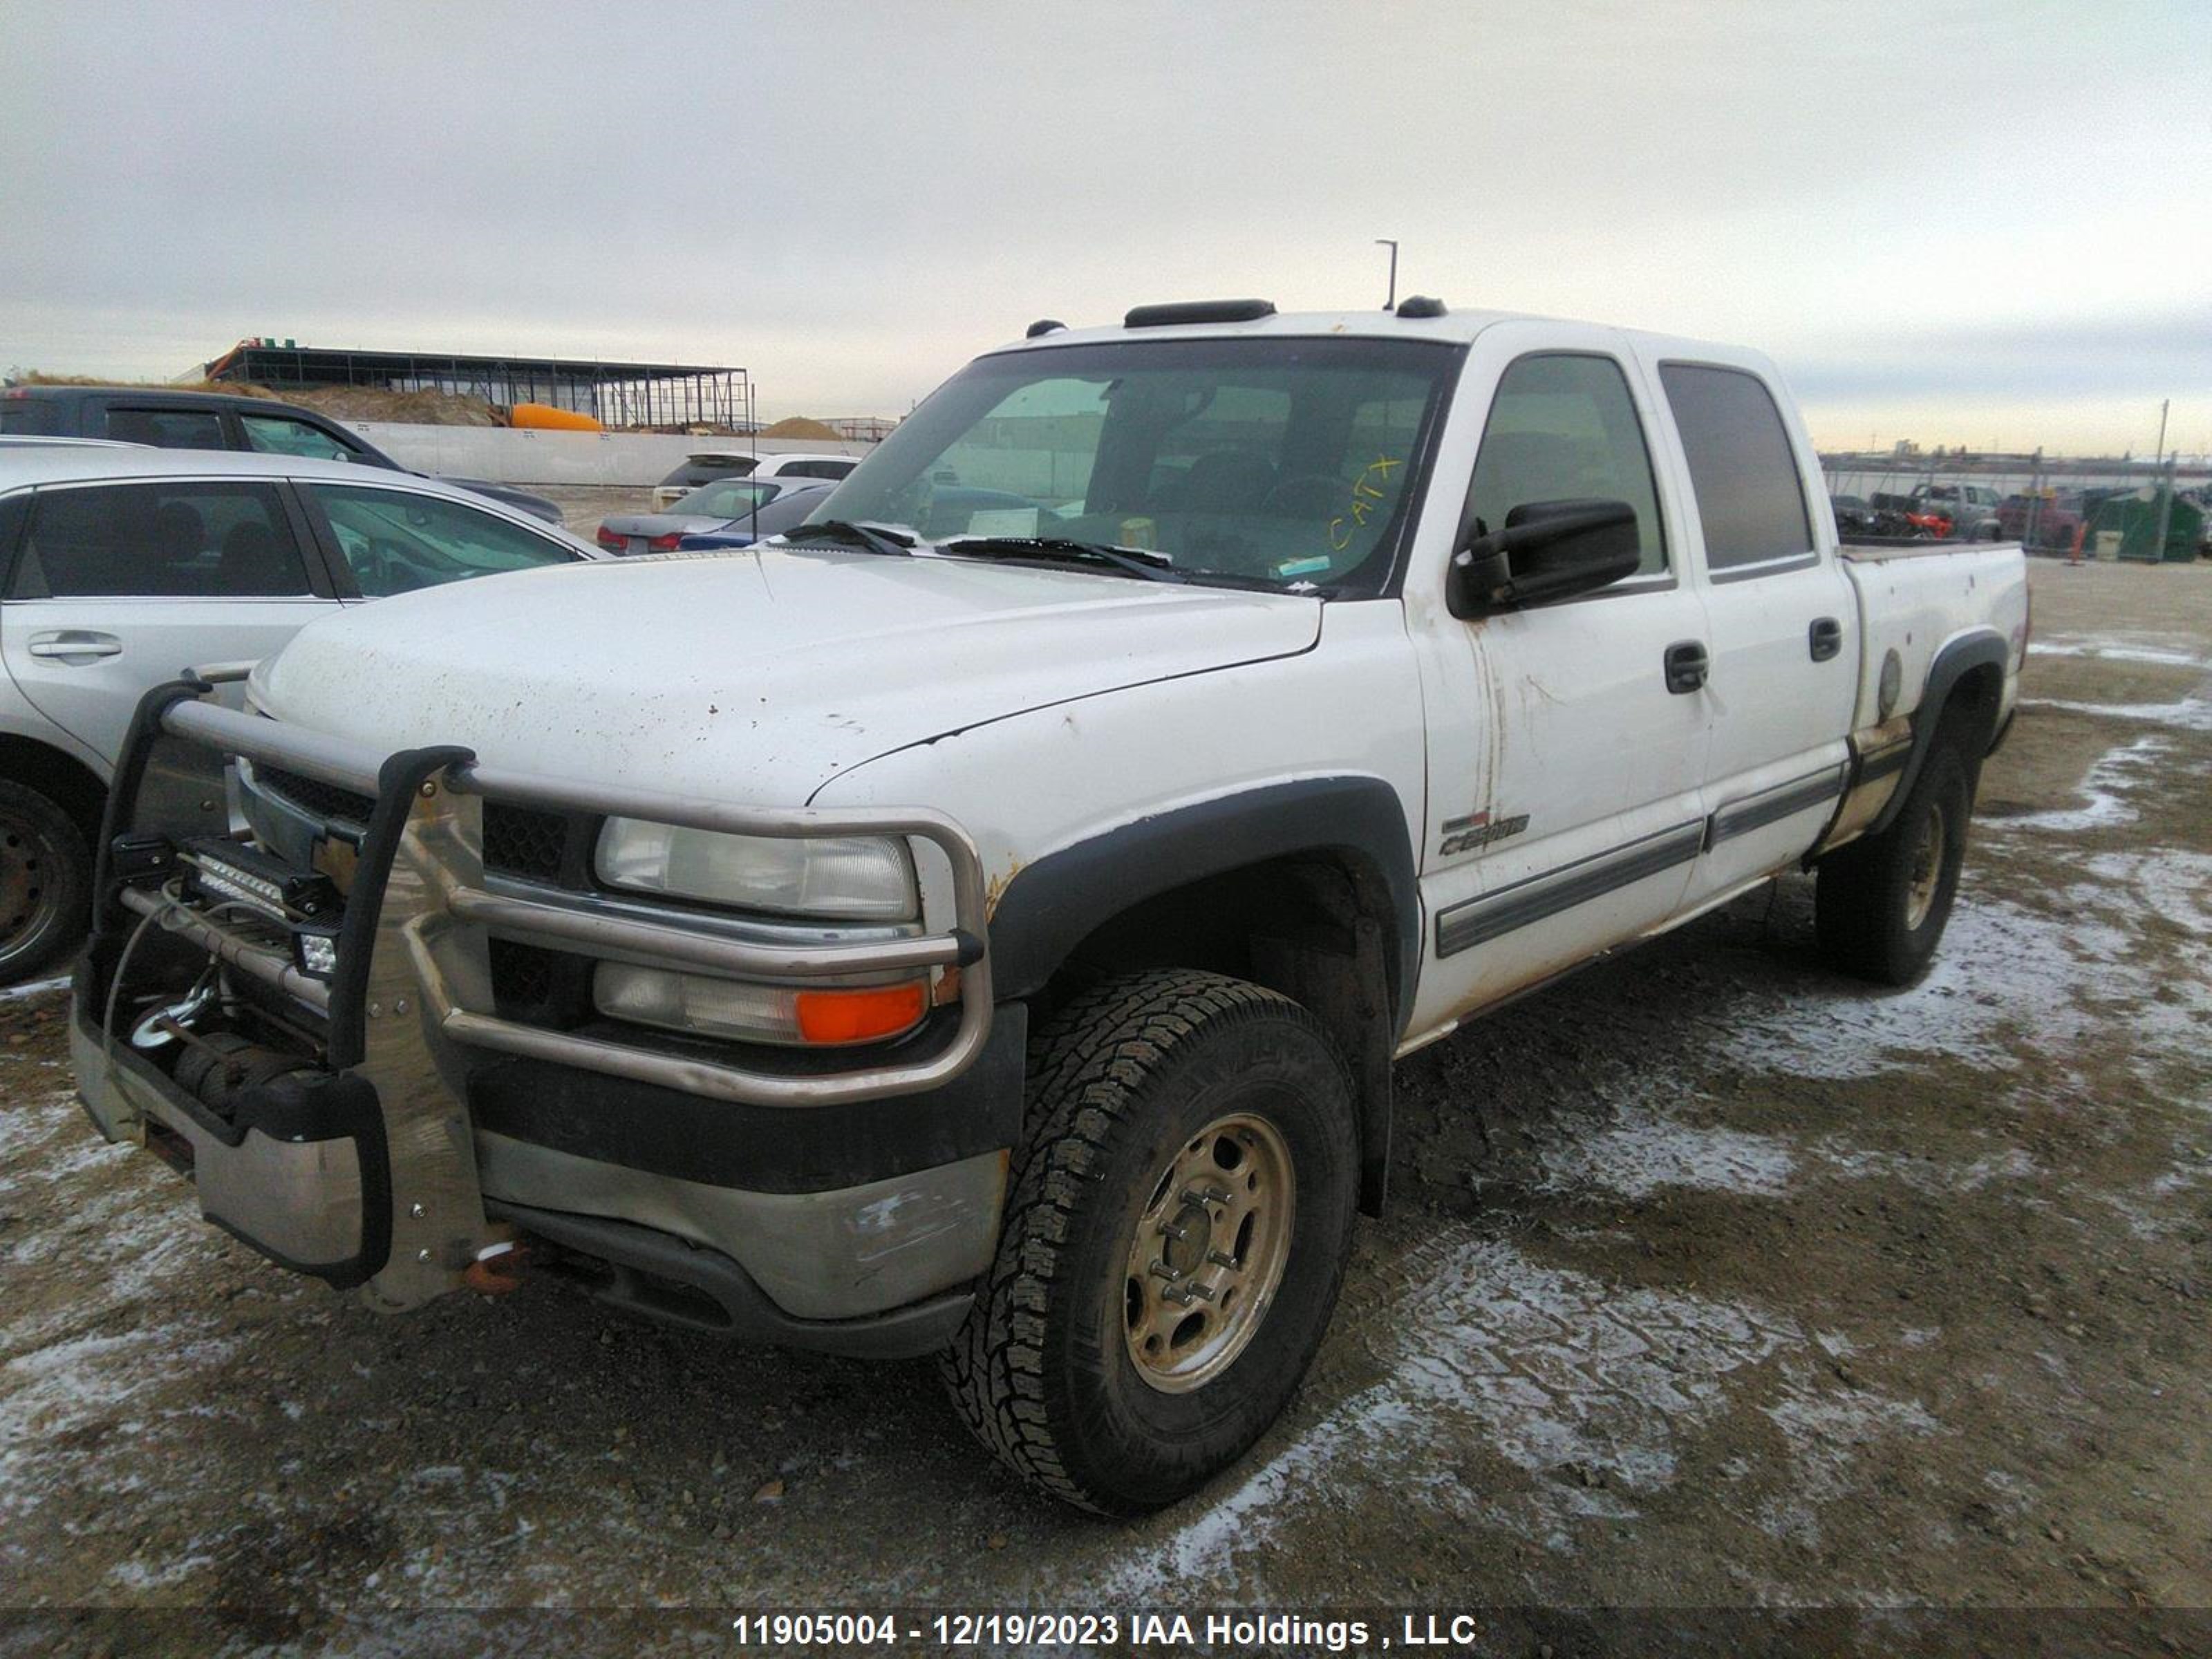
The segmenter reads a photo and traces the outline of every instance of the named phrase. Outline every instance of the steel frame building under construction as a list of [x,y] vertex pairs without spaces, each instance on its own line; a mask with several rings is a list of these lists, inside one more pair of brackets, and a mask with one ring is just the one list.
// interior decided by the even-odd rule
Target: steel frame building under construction
[[749,433],[757,425],[753,384],[743,368],[591,360],[308,348],[287,340],[246,339],[204,367],[207,380],[250,383],[281,392],[342,387],[401,392],[428,390],[480,398],[493,404],[541,404],[593,416],[610,428]]

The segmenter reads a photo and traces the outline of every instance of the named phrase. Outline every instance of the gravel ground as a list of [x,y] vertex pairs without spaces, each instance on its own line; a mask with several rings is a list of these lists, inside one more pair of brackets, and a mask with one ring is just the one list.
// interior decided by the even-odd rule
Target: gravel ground
[[[164,1613],[0,1624],[0,1652],[286,1648],[544,1653],[587,1629],[599,1650],[695,1650],[713,1627],[533,1622],[468,1610],[855,1605],[1666,1607],[2203,1609],[2212,1604],[2212,570],[2036,564],[2037,636],[2016,732],[1987,770],[1964,889],[1937,966],[1917,988],[1881,994],[1826,973],[1811,951],[1809,884],[1794,878],[1519,1005],[1401,1064],[1392,1214],[1363,1227],[1333,1334],[1295,1407],[1243,1465],[1176,1509],[1136,1525],[1103,1525],[1024,1496],[966,1441],[926,1368],[764,1352],[612,1319],[549,1284],[389,1320],[283,1273],[194,1217],[187,1193],[155,1161],[100,1145],[70,1098],[58,988],[0,1001],[0,1605]],[[2212,1628],[2120,1622],[2108,1651],[2205,1652]]]

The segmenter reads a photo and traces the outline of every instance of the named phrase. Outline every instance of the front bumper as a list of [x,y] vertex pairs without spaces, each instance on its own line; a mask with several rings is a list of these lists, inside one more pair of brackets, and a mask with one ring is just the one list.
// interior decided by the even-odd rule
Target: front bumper
[[[458,748],[379,757],[198,700],[207,683],[186,680],[149,694],[119,768],[102,842],[94,933],[80,969],[73,1058],[88,1109],[109,1139],[148,1142],[193,1170],[204,1214],[276,1260],[362,1291],[379,1308],[408,1309],[458,1286],[478,1257],[524,1231],[559,1226],[633,1255],[617,1283],[690,1283],[727,1327],[798,1341],[818,1324],[826,1346],[866,1349],[854,1327],[935,1302],[982,1269],[994,1241],[1018,1090],[1019,1018],[994,1024],[981,872],[971,843],[951,820],[923,811],[764,811],[489,770]],[[901,834],[941,860],[952,925],[917,937],[765,940],[732,936],[673,907],[646,918],[487,881],[483,856],[486,800],[569,813],[615,814],[755,835]],[[664,1042],[631,1029],[552,1030],[498,1012],[489,957],[493,939],[592,957],[781,981],[932,970],[957,973],[959,998],[911,1040],[801,1066],[728,1046]],[[208,751],[304,776],[373,805],[346,848],[346,897],[329,980],[301,973],[283,939],[190,896],[181,884],[122,867],[118,840],[206,833]],[[126,1041],[142,1012],[174,991],[175,964],[212,957],[313,1038],[295,1069],[210,1106]],[[515,1107],[517,1076],[554,1084],[526,1092],[565,1103],[553,1114]],[[506,1121],[489,1128],[471,1107],[477,1099],[507,1101]],[[769,1125],[754,1180],[743,1128]],[[905,1126],[889,1136],[855,1131],[874,1115]],[[687,1161],[682,1125],[707,1158]]]

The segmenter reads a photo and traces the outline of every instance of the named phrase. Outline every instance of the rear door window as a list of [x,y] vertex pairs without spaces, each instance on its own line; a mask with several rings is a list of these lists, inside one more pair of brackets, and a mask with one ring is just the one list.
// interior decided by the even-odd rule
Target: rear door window
[[123,597],[249,598],[302,596],[310,592],[307,566],[276,487],[264,483],[89,484],[40,489],[34,499],[31,520],[10,585],[10,599]]
[[1661,365],[1661,379],[1687,462],[1703,529],[1709,570],[1719,574],[1778,564],[1795,565],[1812,556],[1814,544],[1797,462],[1778,408],[1765,384],[1748,372],[1705,365],[1668,363]]
[[255,452],[322,459],[345,460],[354,459],[358,450],[327,430],[295,417],[241,414],[239,418],[248,447]]
[[0,402],[0,434],[47,436],[62,435],[63,429],[58,406],[51,402],[20,398]]
[[377,599],[478,575],[576,561],[581,556],[566,544],[493,515],[440,497],[403,490],[306,483],[300,487],[322,510],[362,597]]
[[210,410],[147,408],[113,407],[107,412],[106,435],[108,439],[166,448],[222,450],[228,447],[222,432],[220,415]]

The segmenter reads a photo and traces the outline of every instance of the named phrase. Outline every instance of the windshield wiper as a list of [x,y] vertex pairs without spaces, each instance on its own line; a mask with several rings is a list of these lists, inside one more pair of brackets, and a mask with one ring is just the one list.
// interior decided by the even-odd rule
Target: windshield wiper
[[896,531],[842,520],[831,520],[803,524],[782,533],[782,541],[792,544],[816,541],[831,542],[879,554],[902,556],[909,556],[916,538]]
[[1156,552],[1061,538],[971,536],[939,543],[940,550],[951,553],[982,552],[990,556],[1097,565],[1147,580],[1186,583],[1191,579],[1164,555]]

